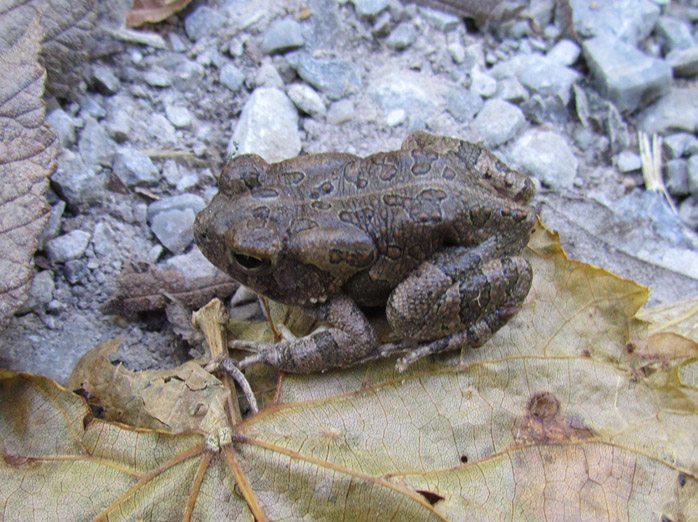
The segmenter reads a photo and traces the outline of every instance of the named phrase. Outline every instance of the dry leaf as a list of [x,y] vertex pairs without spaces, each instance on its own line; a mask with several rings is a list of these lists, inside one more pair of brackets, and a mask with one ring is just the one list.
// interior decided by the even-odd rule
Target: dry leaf
[[189,4],[192,0],[134,0],[132,7],[127,16],[127,24],[132,27],[137,27],[147,22],[156,23],[166,19],[173,14],[181,10]]
[[[51,129],[44,124],[45,105],[43,99],[45,74],[37,59],[42,29],[35,23],[28,23],[23,26],[24,33],[16,35],[17,26],[13,32],[17,37],[14,41],[0,40],[0,322],[16,311],[25,300],[33,275],[31,262],[38,243],[37,237],[41,232],[48,218],[50,209],[44,197],[48,186],[48,178],[55,168],[58,145],[56,136]],[[15,12],[2,10],[0,14],[0,26],[10,25],[15,17]],[[9,47],[2,46],[9,42]]]
[[526,7],[530,3],[526,0],[410,0],[411,2],[426,6],[434,9],[455,14],[462,17],[468,17],[473,18],[481,22],[501,22],[515,17],[517,13]]
[[189,283],[179,271],[173,268],[162,269],[146,263],[127,265],[120,275],[118,293],[103,308],[104,313],[118,313],[124,315],[131,315],[138,312],[164,309],[171,301],[171,297],[176,299],[185,305],[193,309],[202,306],[215,297],[223,299],[231,295],[239,285],[222,272],[218,272],[215,276],[199,278]]
[[648,324],[634,317],[648,290],[603,270],[566,259],[553,235],[538,229],[526,253],[534,268],[534,286],[521,312],[481,349],[425,359],[397,375],[390,360],[325,374],[282,377],[279,402],[235,426],[204,436],[138,430],[91,419],[83,400],[43,378],[7,373],[0,374],[0,444],[5,454],[0,463],[0,505],[5,518],[88,520],[252,520],[388,520],[698,520],[698,390],[676,377],[698,357],[698,344],[687,340],[680,357],[658,350],[647,334]]

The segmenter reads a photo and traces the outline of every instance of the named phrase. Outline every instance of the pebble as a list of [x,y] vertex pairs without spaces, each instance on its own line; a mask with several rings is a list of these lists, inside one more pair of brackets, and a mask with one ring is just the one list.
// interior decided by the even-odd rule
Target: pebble
[[113,229],[107,224],[103,222],[98,222],[93,229],[92,242],[93,249],[96,255],[103,258],[113,258],[118,244],[117,236]]
[[461,23],[461,19],[457,16],[438,10],[426,7],[419,7],[418,11],[422,18],[427,21],[427,23],[436,29],[443,32],[449,32],[455,30]]
[[516,140],[508,156],[512,162],[529,174],[539,179],[546,185],[558,190],[572,187],[573,182],[577,173],[578,161],[572,152],[565,138],[555,132],[531,129]]
[[185,31],[190,40],[195,42],[200,39],[205,37],[221,28],[223,26],[225,19],[218,11],[207,6],[203,5],[198,7],[185,18],[184,25]]
[[39,250],[43,250],[47,241],[55,237],[59,234],[61,227],[61,220],[66,208],[66,202],[62,200],[58,200],[52,207],[48,220],[44,228],[39,235],[38,239],[39,243]]
[[330,106],[327,112],[327,118],[328,122],[334,125],[339,125],[353,119],[355,115],[355,111],[353,103],[351,100],[345,99],[346,100],[341,100],[334,103]]
[[168,120],[177,128],[186,128],[190,126],[192,122],[192,113],[185,107],[167,104],[165,106],[165,113]]
[[641,159],[640,155],[635,152],[628,150],[624,150],[616,156],[615,163],[619,171],[623,173],[627,173],[637,171],[641,169]]
[[666,188],[671,195],[677,197],[682,197],[689,194],[688,181],[687,160],[683,159],[673,159],[665,162],[664,169],[663,179]]
[[687,166],[688,184],[688,189],[691,194],[698,197],[698,154],[694,154],[689,158]]
[[174,127],[164,115],[160,114],[153,114],[147,121],[147,125],[145,126],[145,130],[152,142],[164,145],[168,145],[178,143],[178,141]]
[[193,240],[192,226],[196,215],[191,208],[181,209],[172,209],[160,212],[153,217],[150,229],[164,247],[174,254],[181,254],[186,250]]
[[491,99],[484,103],[483,107],[477,115],[472,125],[473,129],[482,140],[486,148],[493,148],[510,140],[518,134],[526,125],[526,121],[523,113],[519,108],[512,104],[503,100],[497,99]]
[[563,39],[558,42],[547,52],[546,57],[551,62],[561,66],[572,66],[577,60],[581,52],[581,47],[574,41],[567,39]]
[[455,64],[461,64],[465,61],[466,57],[465,48],[458,42],[454,42],[447,45],[447,50],[452,59]]
[[222,66],[219,73],[219,82],[224,85],[233,92],[237,92],[242,86],[246,76],[234,65],[229,63]]
[[373,25],[371,30],[372,34],[376,37],[384,37],[388,35],[390,31],[391,22],[392,20],[390,12],[382,12],[376,19]]
[[613,102],[620,111],[631,112],[647,101],[657,97],[668,91],[671,86],[672,78],[671,69],[665,61],[648,56],[630,45],[620,40],[603,36],[585,41],[583,45],[585,58],[593,76],[595,85],[601,94]]
[[406,121],[407,117],[407,112],[403,109],[396,109],[391,111],[387,114],[385,119],[386,123],[389,127],[396,127],[402,124]]
[[187,51],[187,47],[184,41],[178,34],[173,31],[168,32],[168,37],[172,51],[180,53],[183,53]]
[[168,87],[173,84],[173,80],[171,75],[168,71],[156,66],[151,69],[143,73],[143,80],[149,85],[153,87],[157,87],[162,88]]
[[243,108],[232,137],[228,145],[228,154],[235,154],[257,153],[269,162],[276,162],[296,156],[301,151],[301,143],[298,127],[298,112],[293,104],[283,91],[275,88],[259,87],[251,95]]
[[85,116],[100,120],[106,117],[107,113],[103,106],[95,99],[90,96],[85,96],[80,99],[80,116],[87,119]]
[[327,95],[330,99],[337,100],[360,90],[362,86],[361,69],[359,65],[353,61],[336,58],[317,58],[303,51],[296,51],[287,55],[288,62],[297,72],[304,81]]
[[392,30],[385,42],[388,47],[397,50],[401,50],[405,49],[414,43],[417,37],[417,30],[411,21],[406,21],[399,24]]
[[459,123],[466,123],[471,121],[482,108],[484,104],[482,97],[470,90],[457,88],[450,91],[446,97],[445,110],[453,116]]
[[87,232],[80,230],[75,230],[67,234],[55,238],[49,241],[46,246],[46,251],[49,258],[53,263],[63,263],[70,260],[82,257],[91,239],[91,235]]
[[679,206],[679,216],[686,225],[695,230],[698,230],[698,197],[694,196],[685,199]]
[[481,71],[479,67],[475,67],[470,71],[471,79],[470,91],[477,95],[486,98],[492,97],[496,93],[497,87],[497,80],[493,77]]
[[368,89],[368,95],[386,114],[395,109],[404,109],[410,119],[420,118],[436,109],[439,105],[440,101],[438,96],[439,90],[443,84],[432,81],[416,72],[407,70],[399,70],[386,74],[378,74]]
[[670,65],[675,76],[680,77],[691,77],[698,74],[698,46],[685,49],[677,49],[673,50],[667,54],[666,59],[667,63]]
[[187,60],[179,64],[175,69],[173,82],[175,87],[180,91],[188,93],[196,89],[199,85],[203,77],[205,71],[204,67],[195,62]]
[[122,143],[128,139],[132,128],[132,123],[131,114],[136,111],[132,107],[127,108],[120,108],[110,112],[106,125],[107,131],[112,138],[118,143]]
[[114,95],[121,87],[121,83],[118,77],[114,73],[112,67],[99,64],[93,66],[91,78],[93,84],[100,93],[107,95]]
[[668,16],[660,16],[655,27],[655,33],[656,39],[665,53],[675,50],[686,49],[694,46],[695,42],[691,33],[690,26],[684,21]]
[[500,64],[494,69],[493,74],[498,77],[497,71],[501,71],[506,76],[509,68],[513,72],[517,79],[528,89],[543,96],[556,96],[566,105],[570,102],[572,85],[579,79],[579,73],[570,68],[562,66],[540,55],[518,55],[507,62]]
[[78,149],[84,163],[90,166],[98,165],[105,166],[110,166],[113,158],[116,145],[114,141],[109,137],[103,126],[92,118],[88,118],[85,126],[80,133],[78,144]]
[[320,95],[312,88],[304,84],[299,83],[295,83],[288,86],[286,93],[299,110],[311,116],[316,119],[323,117],[326,113],[326,107]]
[[58,135],[60,143],[63,148],[68,148],[76,143],[76,127],[74,119],[61,108],[57,107],[46,116],[46,120]]
[[155,217],[160,213],[172,210],[190,210],[196,214],[205,208],[206,202],[200,197],[196,195],[188,193],[167,197],[149,204],[147,210],[147,221],[152,224]]
[[698,89],[684,88],[673,88],[655,103],[641,111],[636,118],[638,128],[649,134],[661,134],[679,131],[695,132],[698,127]]
[[254,79],[254,87],[273,87],[279,89],[283,88],[284,82],[276,68],[272,63],[268,62],[262,64],[260,68],[256,72]]
[[53,276],[53,272],[49,270],[45,270],[35,274],[33,278],[32,283],[28,292],[27,299],[17,312],[20,315],[41,309],[53,299],[53,294],[55,287]]
[[63,274],[68,282],[73,285],[85,281],[89,273],[88,268],[85,263],[78,259],[74,259],[66,262],[63,268]]
[[129,146],[124,146],[119,149],[114,156],[113,166],[112,167],[113,171],[126,186],[131,187],[138,185],[153,185],[159,180],[158,171],[149,156],[140,151]]
[[89,167],[84,163],[79,155],[75,155],[70,151],[64,151],[59,158],[57,169],[51,177],[51,181],[62,198],[66,200],[71,206],[77,206],[82,203],[83,196],[87,190],[97,184],[98,180],[95,171],[99,168],[94,166]]
[[174,256],[168,259],[164,264],[169,267],[172,267],[185,276],[186,279],[190,281],[201,278],[208,277],[213,277],[217,275],[218,269],[207,260],[197,247],[193,247],[189,253]]
[[668,159],[673,159],[682,157],[686,153],[691,154],[694,152],[698,152],[698,137],[690,133],[683,132],[681,133],[676,133],[665,137],[663,141],[663,152]]
[[290,19],[286,19],[277,22],[268,29],[261,44],[261,49],[264,53],[269,54],[280,53],[299,48],[305,44],[301,24],[294,20]]
[[529,97],[527,89],[514,76],[509,78],[503,78],[497,82],[497,90],[494,97],[515,103],[520,103],[526,101]]
[[647,38],[653,30],[660,14],[660,9],[655,2],[648,0],[617,0],[609,1],[587,0],[570,0],[570,6],[573,12],[573,25],[577,33],[584,37],[602,36],[615,37],[632,45],[636,45]]
[[390,3],[389,0],[351,0],[354,5],[356,12],[360,17],[370,18],[376,16],[386,9]]

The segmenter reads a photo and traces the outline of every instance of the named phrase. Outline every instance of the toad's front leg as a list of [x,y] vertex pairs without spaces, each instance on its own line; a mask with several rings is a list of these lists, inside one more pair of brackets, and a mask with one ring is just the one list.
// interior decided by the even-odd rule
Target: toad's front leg
[[232,347],[258,350],[256,354],[246,357],[237,365],[242,368],[254,363],[264,363],[290,373],[310,373],[329,369],[349,366],[366,356],[377,344],[376,332],[363,313],[351,298],[342,295],[333,298],[323,305],[304,310],[320,321],[330,323],[330,327],[293,340],[284,340],[278,343],[266,343],[247,341],[233,341]]

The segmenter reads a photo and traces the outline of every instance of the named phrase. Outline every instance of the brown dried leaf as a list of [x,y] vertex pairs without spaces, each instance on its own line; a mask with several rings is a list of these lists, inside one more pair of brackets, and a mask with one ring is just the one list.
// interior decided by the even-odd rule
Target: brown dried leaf
[[189,4],[192,0],[134,0],[132,8],[127,15],[127,24],[132,27],[137,27],[147,22],[156,23],[166,19],[173,14],[181,10]]
[[119,291],[102,310],[106,313],[118,313],[124,315],[131,315],[139,312],[164,309],[173,298],[192,309],[199,308],[215,297],[224,299],[232,294],[239,285],[220,271],[213,277],[198,278],[190,282],[178,271],[174,268],[162,269],[146,263],[128,265],[119,276]]
[[415,3],[439,10],[452,13],[462,17],[469,17],[481,22],[500,22],[508,20],[515,17],[517,13],[524,9],[528,4],[529,0],[409,0],[413,3]]
[[[44,197],[48,184],[48,178],[55,168],[58,143],[52,130],[44,124],[45,105],[43,99],[45,71],[38,63],[39,42],[42,32],[36,22],[23,26],[24,32],[6,47],[2,47],[9,40],[0,41],[0,323],[16,311],[25,300],[33,275],[31,262],[38,243],[37,239],[48,218],[50,209]],[[1,11],[0,16],[0,25],[9,25],[14,16],[13,12]]]

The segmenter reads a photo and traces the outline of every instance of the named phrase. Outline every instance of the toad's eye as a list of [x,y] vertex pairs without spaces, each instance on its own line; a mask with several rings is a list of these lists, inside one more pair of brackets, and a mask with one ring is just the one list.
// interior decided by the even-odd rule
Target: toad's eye
[[256,272],[266,269],[271,265],[271,261],[269,259],[252,256],[236,252],[232,252],[232,257],[236,264],[245,271]]

